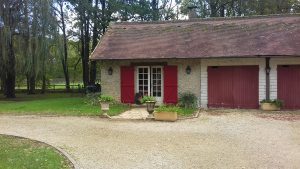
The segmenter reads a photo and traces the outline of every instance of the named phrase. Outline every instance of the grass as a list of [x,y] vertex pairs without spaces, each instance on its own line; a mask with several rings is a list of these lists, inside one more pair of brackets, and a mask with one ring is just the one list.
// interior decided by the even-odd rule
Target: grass
[[177,106],[169,106],[163,105],[159,107],[154,110],[159,113],[160,112],[172,112],[176,113],[175,112],[180,116],[190,116],[194,114],[192,113],[195,113],[197,109],[195,108],[185,108]]
[[23,168],[38,169],[40,168],[45,169],[68,169],[72,168],[69,161],[65,157],[60,154],[56,150],[49,146],[38,142],[26,139],[9,136],[0,135],[0,168],[7,169],[15,169],[19,168],[19,169]]
[[[99,106],[94,106],[84,103],[84,98],[82,95],[74,94],[48,94],[44,95],[20,95],[15,99],[5,100],[7,99],[0,99],[0,114],[26,115],[52,115],[73,116],[96,116],[102,114]],[[129,109],[129,106],[120,104],[114,104],[110,106],[110,110],[106,113],[111,116],[117,115]]]

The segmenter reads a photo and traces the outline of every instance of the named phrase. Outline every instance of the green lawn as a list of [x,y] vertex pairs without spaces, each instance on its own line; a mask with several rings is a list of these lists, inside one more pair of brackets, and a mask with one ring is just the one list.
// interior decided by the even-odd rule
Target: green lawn
[[[18,95],[16,99],[12,99],[8,100],[0,98],[0,114],[28,115],[33,115],[31,114],[40,115],[54,115],[75,116],[96,116],[101,114],[100,106],[94,106],[84,103],[84,98],[82,95],[74,94],[58,94],[36,95],[22,95]],[[117,104],[111,105],[108,115],[112,116],[117,115],[129,109],[129,106],[125,105]]]
[[22,169],[20,168],[28,169],[68,169],[72,168],[69,161],[63,156],[53,148],[46,145],[38,142],[25,139],[8,136],[0,135],[0,169]]

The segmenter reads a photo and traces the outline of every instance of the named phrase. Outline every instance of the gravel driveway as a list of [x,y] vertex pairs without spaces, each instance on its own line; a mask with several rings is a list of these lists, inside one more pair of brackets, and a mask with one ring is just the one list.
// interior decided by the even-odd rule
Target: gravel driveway
[[279,168],[300,168],[300,121],[290,121],[276,120],[268,118],[261,118],[249,113],[232,113],[224,115],[213,115],[203,114],[197,119],[180,121],[173,123],[156,122],[112,121],[102,119],[81,117],[47,117],[25,116],[0,116],[0,133],[26,137],[42,141],[56,146],[64,150],[73,157],[82,168],[91,169],[101,168],[110,169],[120,169],[146,169],[213,168],[270,168],[274,169]]

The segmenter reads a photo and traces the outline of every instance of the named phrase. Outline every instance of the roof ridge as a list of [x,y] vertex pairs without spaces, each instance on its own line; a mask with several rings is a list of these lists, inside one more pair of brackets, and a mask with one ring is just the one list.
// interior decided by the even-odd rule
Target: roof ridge
[[243,16],[225,17],[218,17],[200,18],[196,18],[184,20],[177,20],[159,21],[136,21],[132,22],[128,21],[116,22],[112,22],[112,25],[131,25],[146,24],[144,25],[151,24],[159,24],[178,23],[192,22],[209,21],[219,21],[234,20],[253,19],[273,18],[288,17],[296,17],[296,16],[300,17],[300,13],[288,13],[286,14],[279,14],[263,15],[259,15]]

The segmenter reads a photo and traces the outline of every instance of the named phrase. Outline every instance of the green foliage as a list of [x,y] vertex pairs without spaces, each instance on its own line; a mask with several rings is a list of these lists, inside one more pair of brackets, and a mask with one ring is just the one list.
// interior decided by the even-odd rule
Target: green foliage
[[102,93],[90,93],[86,94],[84,102],[87,104],[89,104],[95,106],[99,105],[99,98],[101,94]]
[[283,103],[284,104],[282,100],[277,99],[271,100],[263,99],[265,100],[263,100],[259,103],[270,103],[275,105],[280,108],[283,107]]
[[36,169],[40,168],[47,169],[52,169],[57,168],[64,169],[68,169],[72,168],[69,161],[63,156],[54,149],[44,144],[33,141],[26,139],[9,136],[0,135],[0,168],[5,168],[9,169],[16,168],[27,168]]
[[171,105],[163,105],[159,106],[159,107],[155,109],[155,112],[159,113],[162,112],[170,112],[177,113],[182,116],[189,116],[193,114],[198,109],[194,108],[185,108],[177,106]]
[[145,96],[143,97],[141,103],[142,101],[142,104],[146,103],[148,101],[156,101],[156,99],[152,96]]
[[105,95],[101,95],[99,98],[99,101],[102,102],[114,102],[114,98],[110,96]]
[[186,108],[196,108],[197,106],[197,97],[195,96],[196,95],[190,92],[184,92],[186,93],[181,93],[179,97],[179,105]]
[[238,16],[261,15],[277,14],[288,13],[295,13],[299,12],[300,6],[300,1],[296,0],[252,0],[242,1],[244,0],[217,0],[219,1],[211,0],[183,0],[180,7],[180,12],[186,15],[189,11],[188,6],[196,6],[196,12],[198,16],[202,18],[211,17],[222,17],[222,14],[229,17],[232,16]]

